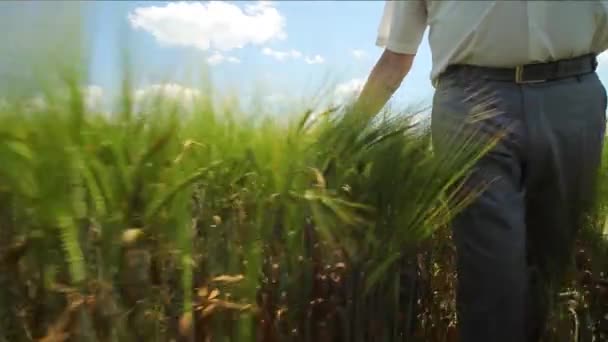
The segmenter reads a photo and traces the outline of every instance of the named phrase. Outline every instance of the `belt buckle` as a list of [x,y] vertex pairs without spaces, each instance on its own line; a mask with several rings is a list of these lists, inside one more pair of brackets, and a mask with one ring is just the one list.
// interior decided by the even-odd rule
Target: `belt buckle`
[[523,79],[524,65],[520,65],[515,67],[515,83],[520,84],[538,83],[542,83],[548,81],[545,79],[539,79],[525,80]]

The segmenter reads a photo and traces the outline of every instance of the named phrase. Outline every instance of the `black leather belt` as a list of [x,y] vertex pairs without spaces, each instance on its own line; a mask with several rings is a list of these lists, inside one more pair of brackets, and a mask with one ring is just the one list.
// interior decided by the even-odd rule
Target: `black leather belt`
[[449,74],[453,72],[468,71],[483,78],[491,80],[515,82],[519,84],[530,83],[538,83],[591,73],[596,71],[598,63],[596,54],[590,54],[579,57],[552,62],[531,64],[519,66],[514,68],[497,68],[468,65],[453,65],[447,68],[445,75]]

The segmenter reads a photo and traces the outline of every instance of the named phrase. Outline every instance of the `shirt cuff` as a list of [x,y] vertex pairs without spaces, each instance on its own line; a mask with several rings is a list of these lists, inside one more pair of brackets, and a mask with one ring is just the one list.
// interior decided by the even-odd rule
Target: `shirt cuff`
[[390,40],[383,37],[378,37],[376,41],[376,46],[381,47],[379,48],[384,48],[392,52],[403,54],[416,54],[418,50],[420,44],[408,44],[398,43]]

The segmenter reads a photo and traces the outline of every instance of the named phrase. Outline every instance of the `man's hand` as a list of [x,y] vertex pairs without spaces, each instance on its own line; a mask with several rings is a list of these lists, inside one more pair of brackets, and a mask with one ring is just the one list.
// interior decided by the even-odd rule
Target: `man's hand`
[[363,114],[369,116],[374,116],[381,110],[390,98],[399,87],[405,77],[410,71],[415,55],[411,54],[403,54],[397,53],[387,50],[385,50],[374,67],[361,93],[354,106],[354,110],[358,115]]

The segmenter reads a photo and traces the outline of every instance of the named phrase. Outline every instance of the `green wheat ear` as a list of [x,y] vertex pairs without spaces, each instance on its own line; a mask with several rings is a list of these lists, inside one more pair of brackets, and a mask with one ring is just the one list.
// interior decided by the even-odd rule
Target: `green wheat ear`
[[58,216],[58,227],[59,227],[62,244],[66,257],[72,282],[76,285],[80,285],[86,278],[85,263],[83,254],[80,246],[78,234],[78,228],[74,221],[73,217],[66,215]]

